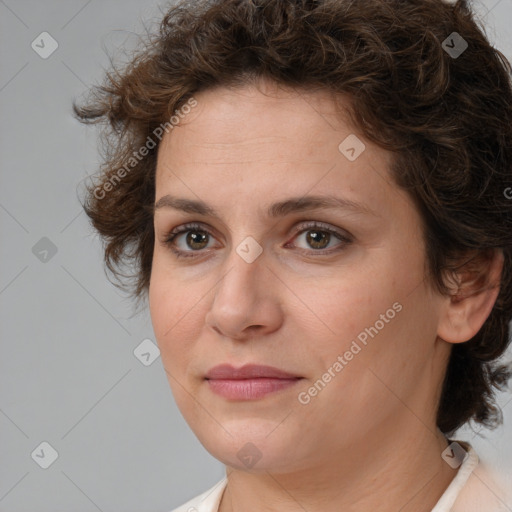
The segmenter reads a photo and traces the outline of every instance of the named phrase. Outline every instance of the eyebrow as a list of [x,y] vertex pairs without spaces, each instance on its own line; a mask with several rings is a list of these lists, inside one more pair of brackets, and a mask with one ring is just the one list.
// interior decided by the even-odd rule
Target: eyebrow
[[[272,218],[276,218],[285,216],[291,213],[320,209],[343,209],[352,211],[352,212],[380,217],[381,216],[364,204],[356,202],[351,200],[330,195],[324,196],[312,196],[294,197],[278,202],[271,204],[267,210],[267,215]],[[202,201],[174,197],[170,195],[165,195],[158,200],[154,206],[154,212],[162,208],[172,208],[183,212],[215,217],[220,218],[216,210]]]

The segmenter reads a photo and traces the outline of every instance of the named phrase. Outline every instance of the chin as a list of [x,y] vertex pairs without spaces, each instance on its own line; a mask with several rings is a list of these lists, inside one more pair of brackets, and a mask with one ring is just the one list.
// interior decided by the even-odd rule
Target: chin
[[224,464],[237,469],[256,473],[268,471],[272,472],[289,471],[297,464],[297,447],[303,440],[300,435],[291,435],[290,430],[278,422],[256,418],[246,418],[221,422],[214,427],[209,423],[193,429],[200,442],[211,455]]

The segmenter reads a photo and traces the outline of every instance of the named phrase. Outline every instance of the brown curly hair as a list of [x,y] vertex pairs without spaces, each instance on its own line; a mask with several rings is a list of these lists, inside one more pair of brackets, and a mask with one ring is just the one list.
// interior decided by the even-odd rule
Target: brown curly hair
[[[503,249],[504,264],[498,298],[482,329],[469,341],[452,346],[436,421],[440,430],[450,434],[470,419],[492,428],[503,420],[494,399],[495,389],[503,389],[511,375],[510,368],[496,361],[507,349],[512,311],[512,201],[507,191],[512,191],[512,112],[511,65],[500,51],[492,47],[466,0],[452,4],[439,0],[212,0],[197,2],[184,0],[170,8],[157,31],[121,70],[107,71],[104,83],[89,90],[91,95],[81,106],[74,102],[75,116],[84,123],[103,122],[104,161],[95,180],[87,186],[83,207],[103,241],[105,263],[121,289],[132,289],[131,297],[147,299],[154,245],[153,206],[155,199],[155,173],[158,142],[150,147],[147,142],[174,115],[199,91],[217,86],[240,87],[262,77],[301,90],[322,88],[351,98],[351,118],[364,136],[395,154],[392,175],[397,184],[409,192],[422,216],[426,253],[426,275],[442,294],[449,294],[445,278],[460,269],[461,255],[484,255],[496,249]],[[455,46],[456,31],[468,45],[459,56],[447,51]],[[147,145],[144,158],[133,159],[142,146]],[[130,274],[122,273],[122,267],[132,265]]]

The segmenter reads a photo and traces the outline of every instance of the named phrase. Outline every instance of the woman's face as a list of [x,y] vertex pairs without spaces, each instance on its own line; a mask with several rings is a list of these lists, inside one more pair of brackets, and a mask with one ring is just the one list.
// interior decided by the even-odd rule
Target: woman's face
[[[262,81],[263,93],[252,85],[233,91],[222,87],[196,95],[197,106],[163,138],[159,151],[156,178],[155,244],[149,295],[152,323],[171,388],[182,414],[203,445],[217,458],[232,467],[280,471],[301,470],[366,448],[396,429],[435,428],[435,407],[448,353],[447,344],[436,337],[442,299],[431,291],[424,277],[425,258],[419,214],[407,194],[397,188],[389,176],[390,154],[364,139],[343,120],[327,94],[277,90]],[[266,365],[285,373],[273,373],[268,368],[250,373],[233,371],[247,365]],[[184,229],[172,242],[164,243],[174,229]],[[219,365],[229,365],[232,369],[211,371]]]

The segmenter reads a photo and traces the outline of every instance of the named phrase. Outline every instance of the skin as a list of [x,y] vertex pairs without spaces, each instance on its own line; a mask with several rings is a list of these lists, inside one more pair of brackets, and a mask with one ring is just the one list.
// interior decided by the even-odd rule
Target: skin
[[[341,98],[337,109],[327,92],[296,92],[262,80],[255,86],[210,89],[195,96],[198,106],[161,141],[156,172],[156,201],[166,195],[203,201],[216,210],[220,217],[180,211],[170,207],[157,208],[154,215],[155,241],[149,296],[151,319],[171,389],[182,414],[204,447],[227,467],[228,485],[220,504],[220,512],[249,510],[326,512],[378,510],[384,512],[431,510],[456,473],[440,456],[448,443],[436,426],[435,417],[442,382],[452,343],[467,341],[479,330],[491,310],[499,290],[492,288],[457,302],[434,291],[424,276],[425,251],[421,233],[421,219],[410,197],[395,185],[389,173],[391,154],[368,141],[350,124],[339,107],[349,105],[347,98]],[[304,378],[292,387],[253,401],[231,401],[213,393],[203,377],[210,368],[224,362],[238,367],[250,362],[274,366]],[[336,208],[293,212],[278,218],[269,218],[265,212],[272,203],[296,196],[331,194],[366,204],[374,214]],[[298,394],[310,388],[364,330],[375,324],[396,302],[403,306],[355,356],[306,404],[299,403]],[[202,225],[191,232],[212,233],[197,251],[187,244],[186,233],[177,236],[174,247],[194,256],[180,259],[164,242],[171,230],[192,221]],[[349,161],[337,147],[349,134],[355,134],[367,146],[355,161]],[[259,243],[263,252],[249,264],[235,250],[248,235]],[[252,443],[262,457],[250,468],[236,454],[248,443]],[[310,245],[308,234],[320,230],[326,238],[320,247]],[[492,279],[498,279],[503,260],[497,256],[489,267]],[[349,244],[325,233],[325,226],[351,236]],[[321,228],[300,227],[307,221],[321,222]]]

